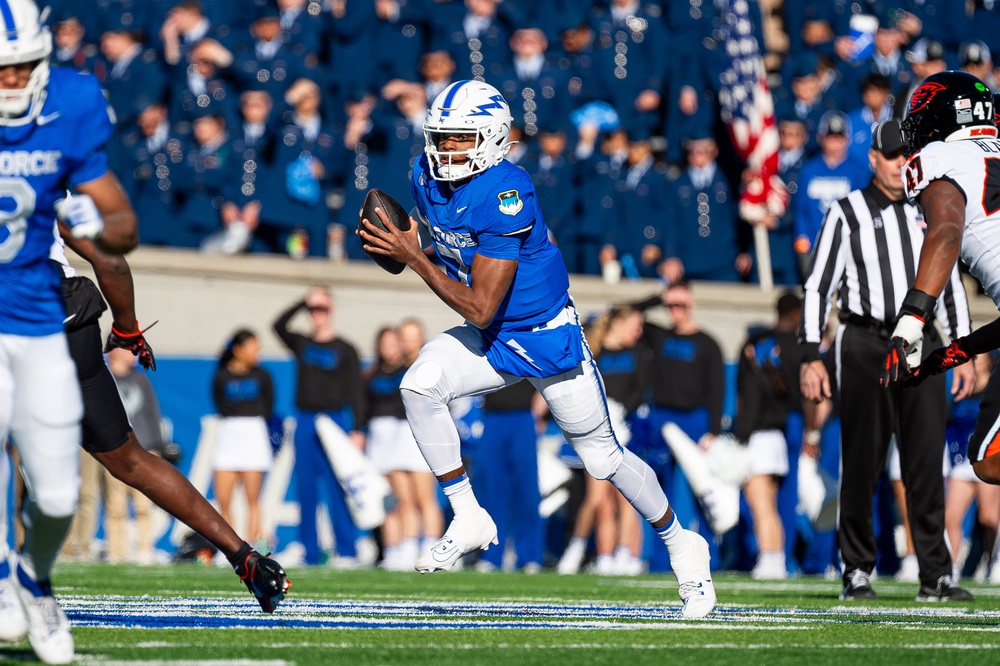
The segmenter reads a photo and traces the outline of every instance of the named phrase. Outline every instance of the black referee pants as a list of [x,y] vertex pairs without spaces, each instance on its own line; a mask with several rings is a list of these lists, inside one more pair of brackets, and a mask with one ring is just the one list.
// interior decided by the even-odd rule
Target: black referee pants
[[[846,583],[849,573],[857,568],[871,574],[876,564],[876,543],[873,525],[873,499],[877,483],[885,464],[891,436],[896,434],[911,531],[923,583],[934,587],[941,575],[951,574],[951,558],[944,539],[944,491],[942,465],[947,406],[944,375],[928,379],[916,388],[880,387],[879,377],[887,349],[887,338],[862,327],[846,323],[840,339],[837,352],[842,430],[838,536]],[[941,344],[936,332],[925,336],[923,349],[928,352]]]

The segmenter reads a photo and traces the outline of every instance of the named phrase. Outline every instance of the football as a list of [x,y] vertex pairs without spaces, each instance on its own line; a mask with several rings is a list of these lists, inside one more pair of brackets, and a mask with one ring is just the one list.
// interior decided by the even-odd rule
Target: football
[[[401,204],[384,192],[374,188],[369,190],[359,213],[358,226],[359,232],[362,228],[362,220],[366,219],[373,225],[384,230],[386,228],[381,219],[375,212],[375,208],[382,208],[390,223],[403,231],[407,231],[411,228],[408,214]],[[406,266],[402,263],[384,255],[368,253],[372,260],[385,270],[393,274],[400,274]]]

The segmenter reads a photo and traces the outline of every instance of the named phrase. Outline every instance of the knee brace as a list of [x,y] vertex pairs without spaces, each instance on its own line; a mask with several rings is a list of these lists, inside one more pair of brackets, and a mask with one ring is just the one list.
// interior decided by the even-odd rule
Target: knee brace
[[[445,376],[445,369],[439,360],[432,357],[422,360],[418,358],[417,362],[406,371],[400,385],[400,389],[404,390],[430,398],[437,402],[446,403],[454,398],[454,390]],[[404,404],[406,400],[404,391]]]

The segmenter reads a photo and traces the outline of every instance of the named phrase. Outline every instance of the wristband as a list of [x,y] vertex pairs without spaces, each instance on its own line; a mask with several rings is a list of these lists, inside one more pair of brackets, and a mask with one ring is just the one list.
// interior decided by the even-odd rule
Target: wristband
[[136,319],[135,326],[137,333],[125,333],[117,329],[113,323],[112,326],[112,333],[121,338],[134,338],[142,335],[143,332],[139,325],[138,321]]
[[821,440],[821,432],[818,430],[811,430],[806,433],[805,439],[805,443],[811,445],[818,446]]
[[897,318],[903,315],[911,315],[916,317],[925,323],[930,320],[932,314],[936,306],[936,299],[924,292],[911,287],[907,292],[902,302]]

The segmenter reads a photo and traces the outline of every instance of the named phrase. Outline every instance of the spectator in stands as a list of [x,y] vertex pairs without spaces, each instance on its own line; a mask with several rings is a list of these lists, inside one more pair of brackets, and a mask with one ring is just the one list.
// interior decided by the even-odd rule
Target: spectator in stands
[[188,146],[183,162],[179,164],[174,178],[179,204],[178,215],[170,235],[171,245],[180,247],[197,248],[209,235],[221,226],[220,210],[229,190],[232,154],[224,118],[206,108],[193,122],[192,143]]
[[844,12],[838,10],[836,5],[825,0],[797,0],[799,1],[784,3],[785,25],[789,40],[789,52],[792,58],[796,59],[805,53],[820,53],[833,54],[835,35],[847,33],[844,23],[848,17],[843,16]]
[[316,64],[283,39],[280,12],[276,5],[270,3],[254,4],[250,11],[256,12],[249,29],[249,37],[236,42],[233,47],[234,61],[232,73],[241,89],[257,88],[266,90],[274,100],[282,100],[293,82],[305,77],[314,78],[318,75],[315,70]]
[[948,68],[943,45],[939,42],[928,38],[922,37],[913,44],[912,48],[905,52],[905,58],[910,64],[914,75],[909,84],[896,90],[893,112],[893,118],[904,118],[909,98],[914,89],[927,77]]
[[739,246],[738,231],[738,201],[731,191],[727,180],[716,162],[718,147],[714,139],[706,136],[693,139],[687,143],[687,168],[675,176],[666,189],[666,199],[671,208],[663,222],[663,264],[660,268],[661,275],[671,284],[683,278],[698,280],[738,281],[749,273],[751,266],[750,256]]
[[969,73],[983,81],[993,90],[996,83],[993,77],[993,63],[990,49],[985,42],[975,40],[962,43],[959,50],[959,64],[962,70]]
[[95,45],[84,41],[85,37],[85,30],[79,18],[71,14],[54,20],[52,66],[68,67],[87,73],[96,73],[96,65],[98,61],[98,51]]
[[229,254],[241,252],[249,247],[257,251],[271,251],[272,246],[260,237],[273,239],[277,232],[269,229],[264,232],[259,232],[261,207],[261,187],[268,179],[275,152],[277,139],[269,121],[273,105],[268,93],[261,90],[248,90],[240,96],[239,111],[240,121],[236,126],[232,138],[233,159],[230,163],[229,188],[226,201],[221,208],[221,220],[223,225],[217,248],[202,248],[203,250],[214,249]]
[[523,128],[524,135],[529,140],[534,138],[543,124],[559,121],[568,116],[570,109],[568,73],[559,68],[555,60],[547,55],[548,41],[543,30],[537,27],[523,27],[515,30],[509,42],[513,55],[512,62],[504,68],[494,81],[498,89],[510,103],[514,125]]
[[[666,308],[673,323],[669,329],[645,320],[642,342],[651,352],[649,375],[651,381],[648,455],[647,462],[656,470],[677,514],[688,517],[687,529],[698,530],[712,542],[711,532],[703,512],[698,506],[687,480],[668,452],[661,430],[665,423],[674,422],[694,441],[705,447],[722,431],[722,412],[725,383],[723,357],[718,343],[701,329],[693,315],[695,300],[687,282],[680,280],[669,285],[662,293],[635,305],[643,311],[661,304]],[[655,550],[651,568],[656,569],[664,564]]]
[[324,17],[319,10],[318,3],[305,0],[277,0],[282,40],[292,46],[294,54],[315,59],[323,52],[326,35]]
[[160,63],[156,61],[154,51],[143,52],[140,35],[124,25],[111,25],[102,33],[100,46],[104,59],[105,78],[102,83],[107,93],[109,105],[114,110],[119,136],[135,124],[138,113],[152,103],[164,101],[166,84]]
[[456,64],[450,53],[445,49],[426,52],[420,57],[419,74],[425,88],[427,101],[431,102],[445,89],[452,83],[456,68]]
[[612,223],[607,231],[606,244],[601,251],[601,266],[613,261],[618,262],[625,277],[631,279],[655,277],[672,233],[671,224],[684,224],[681,220],[671,220],[671,208],[664,170],[655,165],[647,127],[641,125],[629,132],[628,152],[622,175],[615,183]]
[[838,36],[836,50],[840,57],[839,68],[843,72],[846,86],[864,91],[864,81],[875,74],[887,77],[890,90],[907,86],[912,82],[913,74],[903,54],[902,46],[905,42],[905,36],[897,27],[897,22],[889,12],[882,12],[878,17],[878,25],[873,36],[873,46],[871,55],[853,60],[851,55],[856,47],[852,37],[846,35]]
[[[796,118],[781,118],[778,123],[780,145],[778,159],[778,175],[784,182],[793,201],[798,191],[799,173],[806,160],[805,149],[807,138],[804,124]],[[797,259],[793,247],[794,241],[793,206],[789,204],[784,215],[779,218],[768,233],[774,284],[798,285],[801,281]]]
[[532,177],[546,225],[554,241],[558,246],[569,271],[576,272],[582,261],[577,255],[579,250],[576,240],[577,228],[580,224],[579,205],[579,166],[575,159],[567,153],[567,132],[559,123],[549,125],[543,124],[537,136],[538,154],[521,165]]
[[[294,304],[275,320],[273,330],[295,357],[297,378],[295,405],[297,409],[294,442],[296,455],[295,467],[300,509],[299,533],[305,552],[305,563],[320,564],[323,558],[316,533],[316,518],[321,489],[325,491],[325,501],[333,527],[336,551],[339,558],[335,563],[342,566],[356,566],[358,532],[347,506],[343,490],[334,475],[333,470],[316,433],[315,417],[324,413],[347,433],[354,445],[364,448],[364,434],[358,429],[364,422],[364,400],[358,353],[353,345],[339,337],[333,325],[333,299],[327,288],[316,286],[309,289],[304,299]],[[294,316],[304,310],[309,314],[310,335],[292,332],[289,325]]]
[[[413,163],[423,154],[424,146],[423,123],[426,117],[428,103],[424,86],[417,83],[397,81],[388,83],[382,90],[383,99],[371,113],[371,135],[368,141],[368,173],[378,176],[375,185],[405,205],[412,197],[409,184]],[[347,217],[355,212],[345,207],[341,222],[348,228],[356,221]],[[349,180],[345,185],[345,190],[351,186]]]
[[204,39],[194,44],[187,52],[185,60],[172,70],[170,96],[171,102],[170,117],[178,134],[188,134],[191,130],[191,120],[203,110],[210,109],[214,114],[224,118],[228,126],[234,126],[238,118],[236,106],[237,96],[231,85],[221,74],[233,61],[233,55],[218,42],[212,39]]
[[848,147],[852,131],[847,116],[840,111],[830,111],[821,118],[818,129],[821,153],[807,162],[801,169],[797,192],[792,202],[795,216],[795,250],[800,259],[800,266],[805,274],[805,266],[827,210],[832,203],[846,196],[853,190],[865,187],[870,179],[871,168],[865,163],[851,158]]
[[230,506],[236,484],[242,486],[247,505],[247,523],[244,532],[264,552],[270,550],[270,541],[262,526],[261,509],[259,500],[266,472],[270,470],[273,453],[267,424],[273,413],[274,392],[271,378],[268,372],[260,367],[260,342],[255,332],[244,328],[236,331],[229,340],[219,359],[212,386],[212,395],[219,417],[213,463],[213,486],[220,513],[227,523],[233,524]]
[[[111,563],[134,561],[140,564],[152,564],[154,553],[153,547],[152,502],[141,492],[119,481],[107,469],[101,468],[105,490],[105,524],[107,561]],[[135,367],[137,359],[129,350],[118,348],[111,351],[107,357],[108,366],[114,376],[119,393],[137,440],[148,450],[159,449],[162,445],[161,414],[158,400],[150,381],[143,372],[138,372]],[[133,508],[138,535],[138,548],[136,552],[131,549],[127,535],[129,516],[128,505],[130,500]]]
[[344,161],[343,138],[332,130],[320,108],[320,89],[316,83],[307,79],[301,79],[288,89],[285,101],[291,106],[288,121],[279,132],[273,166],[273,185],[262,192],[261,225],[256,235],[273,251],[286,251],[293,256],[326,256],[328,216],[327,197]]
[[171,131],[166,106],[161,102],[154,102],[142,109],[137,118],[137,126],[122,137],[119,148],[111,152],[110,156],[121,166],[115,169],[135,209],[139,223],[139,232],[144,245],[176,245],[175,233],[178,217],[178,179],[184,168],[185,151],[183,139]]
[[[570,255],[569,271],[594,275],[606,270],[607,262],[601,263],[601,253],[607,243],[608,233],[614,223],[612,211],[617,183],[622,176],[628,154],[628,136],[624,130],[618,129],[601,136],[597,126],[593,125],[582,125],[579,130],[579,140],[575,153],[580,162],[581,215],[579,221],[574,225],[571,246],[575,246],[575,253]],[[599,149],[596,144],[601,137]]]
[[[205,39],[214,39],[219,36],[217,28],[205,14],[203,4],[198,0],[184,0],[174,5],[168,12],[159,32],[160,44],[165,63],[170,66],[178,65],[186,61],[188,53],[196,44]],[[222,3],[212,2],[213,5]]]
[[421,551],[421,540],[433,542],[443,533],[443,515],[437,500],[436,482],[418,448],[407,422],[399,386],[407,367],[398,330],[386,327],[380,330],[376,337],[376,361],[365,374],[368,436],[366,454],[389,481],[397,504],[387,516],[382,528],[383,568],[394,571],[412,571]]
[[[918,0],[908,0],[902,3],[891,3],[903,6],[902,10],[896,10],[898,27],[907,40],[911,42],[922,36],[941,42],[952,53],[956,52],[961,41],[970,37],[970,32],[981,31],[992,38],[996,24],[989,20],[995,13],[995,6],[988,9],[985,2],[975,2],[971,18],[967,11],[967,3],[963,0],[935,0],[935,2],[922,2]],[[987,20],[983,21],[983,12]]]
[[590,27],[594,35],[593,66],[591,83],[595,92],[590,96],[608,102],[617,110],[626,126],[637,129],[642,128],[648,135],[658,128],[665,81],[668,73],[667,42],[662,19],[657,9],[656,15],[647,11],[647,7],[634,0],[611,0],[606,9],[599,9],[591,16]]
[[869,73],[861,82],[861,96],[863,105],[848,114],[848,119],[852,132],[848,152],[853,159],[860,160],[865,159],[870,148],[873,129],[878,123],[892,118],[893,109],[890,100],[890,80],[884,75],[877,73]]
[[[373,87],[378,87],[387,82],[397,79],[412,82],[420,80],[419,68],[426,51],[427,34],[430,28],[423,19],[422,7],[416,3],[394,0],[375,0],[375,11],[379,22],[374,35],[375,44],[393,44],[393,49],[381,49],[376,53],[377,69]],[[448,55],[445,50],[437,53]]]
[[435,13],[440,14],[435,23],[435,34],[431,40],[435,47],[447,49],[457,66],[457,78],[493,81],[510,61],[509,41],[510,35],[508,28],[498,19],[497,10],[500,0],[464,0],[464,7],[458,2],[435,6]]
[[[819,150],[817,138],[819,122],[822,116],[833,107],[833,101],[823,97],[818,71],[819,65],[817,57],[809,52],[791,61],[790,74],[792,98],[782,105],[780,116],[788,118],[796,118],[804,124],[809,138],[806,145],[806,154],[813,155]],[[781,100],[780,89],[775,94]]]
[[523,381],[485,396],[483,406],[483,433],[477,447],[472,469],[472,475],[479,491],[481,505],[489,512],[497,526],[500,547],[489,549],[480,555],[477,570],[493,571],[501,567],[506,549],[512,545],[516,556],[517,568],[527,573],[537,573],[542,566],[544,524],[539,514],[540,491],[538,481],[538,459],[536,421],[532,408],[536,392],[529,382]]

